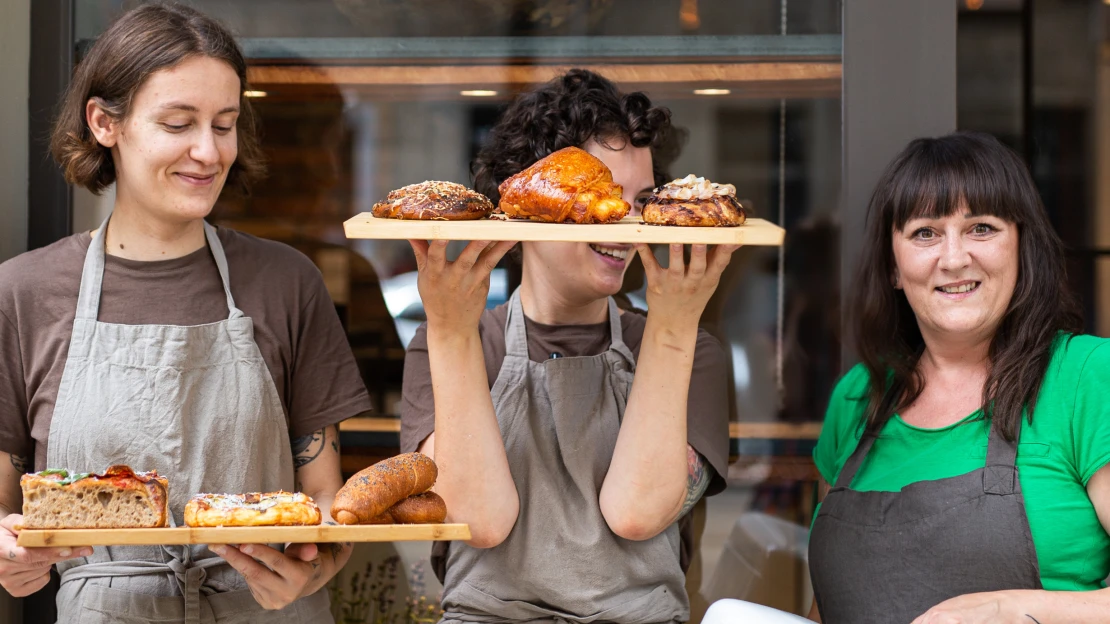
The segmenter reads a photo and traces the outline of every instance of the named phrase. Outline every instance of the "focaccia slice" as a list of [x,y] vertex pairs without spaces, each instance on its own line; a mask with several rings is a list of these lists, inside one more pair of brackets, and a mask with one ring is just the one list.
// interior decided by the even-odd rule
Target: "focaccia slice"
[[184,512],[184,522],[189,527],[318,525],[321,521],[321,512],[312,498],[302,493],[292,493],[279,491],[266,493],[226,494],[197,494],[186,505]]
[[23,514],[22,529],[80,529],[139,528],[163,527],[167,525],[168,481],[154,472],[135,472],[126,465],[110,466],[103,474],[74,473],[61,469],[52,469],[22,476],[20,480],[23,496]]

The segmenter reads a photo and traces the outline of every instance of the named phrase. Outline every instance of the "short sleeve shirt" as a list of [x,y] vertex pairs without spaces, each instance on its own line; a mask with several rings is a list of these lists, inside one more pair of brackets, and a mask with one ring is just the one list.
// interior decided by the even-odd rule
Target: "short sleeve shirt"
[[[254,337],[281,399],[292,438],[300,437],[371,409],[371,403],[333,303],[314,264],[301,253],[285,245],[224,228],[217,229],[228,260],[231,290],[237,306],[254,322]],[[83,264],[91,239],[84,231],[0,264],[0,373],[0,451],[33,458],[36,471],[45,468],[50,423],[68,350]],[[98,319],[102,322],[125,324],[197,325],[221,321],[230,315],[215,260],[207,246],[184,257],[143,263],[107,255]]]
[[[1101,588],[1110,573],[1110,537],[1101,524],[1085,489],[1089,479],[1110,460],[1110,340],[1087,335],[1058,339],[1033,412],[1033,422],[1023,422],[1017,460],[1027,516],[1038,557],[1042,585],[1049,591],[1087,591]],[[984,467],[990,424],[975,413],[948,427],[933,429],[916,428],[895,415],[884,427],[850,486],[857,491],[899,491],[910,483],[948,478]],[[822,432],[814,452],[815,464],[826,481],[832,485],[860,440],[870,377],[865,367],[857,365],[839,382],[831,399]]]

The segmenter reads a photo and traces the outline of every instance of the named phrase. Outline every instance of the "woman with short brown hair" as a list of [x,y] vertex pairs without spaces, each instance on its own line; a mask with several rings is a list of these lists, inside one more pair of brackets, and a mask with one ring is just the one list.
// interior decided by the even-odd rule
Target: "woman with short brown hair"
[[336,423],[370,408],[368,397],[323,280],[310,260],[287,247],[204,222],[226,184],[243,187],[262,170],[246,88],[246,62],[228,30],[196,11],[176,4],[150,4],[126,13],[98,39],[78,68],[60,111],[51,143],[68,180],[97,193],[115,184],[114,212],[96,231],[78,233],[0,265],[0,368],[0,460],[0,529],[0,583],[11,595],[24,596],[43,588],[55,563],[62,577],[57,606],[61,622],[173,621],[188,622],[332,622],[325,585],[350,557],[350,546],[295,544],[280,550],[265,545],[24,549],[17,546],[22,473],[49,467],[96,473],[115,463],[167,475],[173,522],[182,525],[184,504],[194,493],[299,490],[315,498],[325,517],[341,484]]

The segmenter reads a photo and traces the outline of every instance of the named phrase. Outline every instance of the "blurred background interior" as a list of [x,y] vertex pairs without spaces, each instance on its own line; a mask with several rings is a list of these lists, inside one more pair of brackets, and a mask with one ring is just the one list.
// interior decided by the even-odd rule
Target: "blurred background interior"
[[[747,248],[738,252],[702,322],[730,352],[734,394],[729,488],[695,510],[701,542],[688,582],[695,622],[711,600],[742,597],[804,615],[810,603],[804,547],[818,476],[809,458],[832,386],[853,360],[842,342],[841,290],[847,283],[870,186],[886,161],[911,137],[969,128],[993,133],[1026,156],[1055,226],[1069,247],[1069,277],[1084,304],[1090,333],[1110,333],[1110,0],[915,0],[897,4],[873,0],[279,0],[188,0],[235,29],[251,62],[250,77],[271,172],[248,199],[221,200],[212,221],[293,245],[315,261],[324,276],[376,406],[375,413],[343,425],[344,471],[350,473],[397,451],[398,409],[405,346],[423,317],[408,243],[345,239],[341,223],[402,185],[433,178],[470,184],[469,163],[504,105],[516,94],[571,67],[587,66],[667,107],[689,136],[669,169],[673,178],[693,173],[733,185],[757,216],[782,224],[788,232],[784,248]],[[111,191],[99,197],[63,186],[42,158],[50,108],[74,63],[116,15],[140,2],[117,0],[33,0],[8,0],[18,5],[14,25],[0,27],[4,66],[29,58],[30,72],[4,68],[0,77],[30,82],[30,110],[2,108],[4,119],[26,119],[26,135],[0,145],[0,159],[19,149],[30,174],[29,194],[0,209],[0,260],[76,231],[95,228],[113,204]],[[438,598],[435,578],[424,572],[428,543],[363,546],[340,580],[339,603],[351,606],[361,594],[379,606],[347,609],[344,622],[404,620]],[[8,607],[8,621],[49,622],[49,601],[41,597]],[[517,279],[511,265],[495,271],[489,305],[505,302]]]

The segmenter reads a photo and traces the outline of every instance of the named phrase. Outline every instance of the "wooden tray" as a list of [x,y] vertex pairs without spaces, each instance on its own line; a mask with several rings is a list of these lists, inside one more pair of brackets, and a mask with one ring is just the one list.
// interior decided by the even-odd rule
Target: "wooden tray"
[[732,244],[767,246],[782,246],[785,233],[783,229],[763,219],[748,219],[744,225],[735,227],[675,227],[648,225],[642,222],[639,217],[627,217],[619,222],[611,224],[555,224],[516,220],[487,219],[468,221],[434,221],[383,219],[375,218],[369,213],[362,213],[346,221],[344,225],[346,236],[353,239],[427,240],[554,241],[581,242],[639,243]]
[[471,536],[468,524],[429,524],[425,525],[321,525],[313,526],[178,528],[21,530],[16,543],[22,547],[50,547],[73,546],[217,544],[243,544],[365,542],[468,540]]

